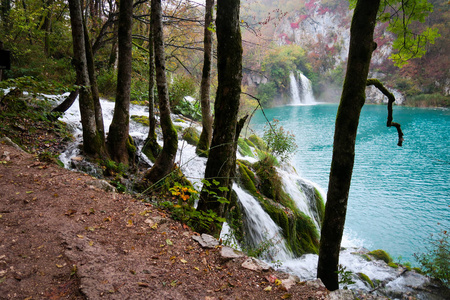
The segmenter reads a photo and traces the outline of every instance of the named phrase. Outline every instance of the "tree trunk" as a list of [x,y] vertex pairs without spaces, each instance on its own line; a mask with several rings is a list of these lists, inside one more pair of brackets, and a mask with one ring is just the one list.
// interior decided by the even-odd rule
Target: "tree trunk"
[[171,172],[173,168],[178,145],[178,140],[177,133],[172,123],[170,115],[170,108],[167,84],[165,70],[165,59],[163,39],[162,13],[161,0],[152,0],[151,7],[151,19],[153,31],[155,57],[156,77],[159,101],[160,113],[160,121],[163,134],[164,145],[162,150],[152,168],[147,171],[144,175],[144,178],[150,183],[155,183]]
[[202,155],[208,150],[211,142],[212,134],[212,123],[213,121],[211,113],[210,100],[211,71],[212,51],[212,30],[209,28],[212,22],[213,16],[213,12],[214,0],[206,0],[205,13],[204,43],[204,61],[202,73],[202,78],[200,91],[201,93],[202,124],[202,130],[196,150],[197,154]]
[[322,226],[317,275],[329,290],[335,290],[339,288],[338,281],[338,275],[339,253],[345,221],[348,197],[353,169],[355,152],[355,143],[360,114],[365,101],[365,89],[372,53],[376,47],[373,36],[380,0],[358,0],[355,8],[351,26],[351,33],[349,54],[345,81],[336,119],[333,152],[324,221]]
[[129,143],[129,122],[130,92],[131,87],[132,57],[132,34],[133,0],[121,0],[119,10],[118,43],[119,55],[118,66],[117,85],[115,107],[112,122],[110,126],[107,143],[108,148],[111,159],[118,163],[122,163],[126,165],[130,164],[130,155],[129,150],[133,149]]
[[156,128],[155,107],[154,93],[155,73],[155,67],[154,60],[155,62],[154,52],[154,48],[153,27],[151,22],[150,26],[149,41],[149,98],[149,129],[148,136],[143,147],[142,152],[153,161],[157,158],[161,150],[160,146],[157,142]]
[[[97,128],[100,134],[103,141],[105,140],[105,136],[103,120],[102,110],[100,102],[100,99],[96,77],[95,70],[94,54],[92,50],[91,44],[87,30],[85,30],[84,33],[86,52],[87,63],[88,71],[90,82],[90,86],[94,104],[95,117]],[[85,19],[84,21],[84,27],[87,29]]]
[[48,0],[44,2],[45,10],[45,12],[43,28],[45,30],[44,37],[44,51],[47,57],[51,57],[50,44],[50,36],[52,23],[52,19],[53,7],[52,9],[53,4],[53,0]]
[[[219,188],[230,187],[230,175],[235,166],[233,158],[236,150],[235,143],[235,139],[237,126],[237,116],[239,108],[241,88],[242,72],[242,53],[241,34],[239,24],[239,12],[240,0],[218,0],[217,5],[217,12],[216,27],[218,46],[217,50],[218,56],[218,86],[215,104],[215,109],[214,130],[209,154],[205,172],[205,179],[210,181],[215,180],[219,182],[219,185],[212,185],[208,188],[204,185],[198,206],[199,210],[206,211],[210,209],[214,211],[218,216],[223,217],[225,213],[226,207],[223,201],[218,201],[218,197],[222,197],[228,200],[230,193]],[[217,193],[217,197],[209,194],[205,189],[209,189]],[[211,233],[217,234],[220,228],[211,228]]]
[[67,96],[65,100],[59,104],[59,105],[52,109],[52,112],[59,112],[63,113],[67,111],[72,105],[75,101],[79,94],[79,89],[77,89],[70,92],[69,96]]
[[77,81],[81,86],[79,100],[82,128],[83,126],[83,150],[89,155],[105,155],[105,146],[100,134],[97,129],[95,117],[95,110],[90,89],[88,87],[90,83],[87,67],[87,63],[84,36],[84,32],[81,7],[79,0],[70,0],[69,5],[71,20],[73,43],[74,61],[77,77]]

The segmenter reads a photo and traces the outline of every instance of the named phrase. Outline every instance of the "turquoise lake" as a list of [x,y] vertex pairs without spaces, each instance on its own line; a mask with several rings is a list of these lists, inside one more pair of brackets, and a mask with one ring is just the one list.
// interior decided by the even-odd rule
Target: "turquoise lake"
[[[402,147],[397,147],[397,133],[395,128],[386,128],[387,107],[383,105],[367,105],[363,107],[358,130],[355,163],[349,199],[346,223],[345,236],[350,239],[369,249],[385,249],[396,261],[416,263],[413,254],[425,252],[430,234],[437,234],[442,230],[450,230],[450,109],[430,109],[399,107],[394,107],[394,121],[401,124],[405,140]],[[319,104],[308,106],[289,106],[266,109],[265,112],[269,120],[278,119],[283,127],[295,135],[298,150],[291,160],[299,175],[318,184],[326,191],[331,161],[335,118],[338,104]],[[252,118],[250,128],[262,135],[266,121],[260,110]]]

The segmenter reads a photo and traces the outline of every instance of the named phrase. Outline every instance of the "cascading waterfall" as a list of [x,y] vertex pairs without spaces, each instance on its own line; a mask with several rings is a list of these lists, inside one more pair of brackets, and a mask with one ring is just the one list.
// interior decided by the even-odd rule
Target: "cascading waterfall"
[[281,229],[270,217],[263,209],[257,200],[251,195],[238,186],[234,184],[233,189],[236,193],[245,213],[244,223],[245,225],[245,231],[248,236],[248,241],[252,247],[257,247],[263,245],[268,242],[271,246],[266,252],[262,254],[263,258],[269,261],[285,261],[293,258],[286,246],[286,242],[282,235]]
[[[314,254],[307,254],[295,259],[287,247],[280,228],[263,209],[257,200],[251,195],[235,184],[232,188],[236,193],[242,206],[245,216],[244,221],[247,235],[252,246],[257,247],[268,241],[271,246],[261,257],[269,262],[277,261],[282,263],[281,269],[299,276],[304,280],[314,279],[316,275],[317,260],[318,256]],[[340,257],[340,263],[355,274],[362,271],[373,280],[379,280],[385,282],[387,291],[399,292],[411,291],[411,285],[419,289],[429,281],[425,277],[414,273],[399,276],[397,270],[383,265],[376,261],[372,262],[364,260],[360,255],[353,255],[359,250],[349,243],[344,243],[343,246],[353,246],[341,252]],[[311,218],[318,228],[320,221],[317,215],[316,204],[313,193],[315,189],[319,189],[320,193],[324,195],[317,186],[299,177],[293,168],[284,167],[278,169],[284,189],[291,197],[301,211]],[[199,157],[195,154],[195,147],[180,140],[177,162],[185,175],[193,182],[197,189],[201,188],[201,182],[207,159]],[[70,168],[70,158],[79,154],[79,145],[81,141],[81,129],[78,103],[77,101],[61,119],[74,127],[74,135],[77,139],[59,158]],[[130,127],[130,134],[136,140],[144,140],[148,132],[148,128],[131,120]],[[108,129],[113,115],[114,103],[102,99],[101,104],[103,109],[105,129]],[[147,115],[148,111],[146,107],[132,105],[130,109],[132,115]],[[351,288],[370,290],[371,288],[363,281],[353,278],[357,282]],[[177,126],[187,127],[191,125],[183,122],[176,122]]]
[[312,89],[311,81],[302,73],[298,71],[299,83],[298,81],[294,73],[295,72],[290,72],[289,76],[290,80],[290,87],[292,100],[290,105],[311,105],[316,104]]

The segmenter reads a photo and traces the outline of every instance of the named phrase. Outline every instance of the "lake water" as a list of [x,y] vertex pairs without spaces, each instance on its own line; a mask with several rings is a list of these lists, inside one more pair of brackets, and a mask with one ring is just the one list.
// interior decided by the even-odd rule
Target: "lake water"
[[[415,265],[413,254],[426,251],[430,234],[436,234],[443,230],[450,230],[450,109],[430,109],[394,107],[394,121],[401,124],[405,140],[402,147],[397,147],[397,133],[395,128],[386,128],[387,106],[365,105],[362,111],[357,138],[355,163],[349,199],[345,231],[345,237],[369,249],[383,249],[390,253],[395,261],[410,262]],[[291,162],[301,176],[318,184],[326,191],[331,161],[335,118],[337,109],[337,104],[320,104],[309,106],[288,106],[268,109],[264,110],[269,120],[278,119],[283,127],[295,135],[299,151],[292,157]],[[262,136],[266,120],[259,110],[252,118],[250,127]]]

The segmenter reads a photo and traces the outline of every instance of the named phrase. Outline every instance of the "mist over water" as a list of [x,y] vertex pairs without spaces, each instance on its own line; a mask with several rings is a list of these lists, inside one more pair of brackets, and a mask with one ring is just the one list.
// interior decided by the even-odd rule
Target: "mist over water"
[[[357,240],[369,249],[383,249],[389,252],[394,259],[415,264],[413,254],[426,251],[428,237],[442,230],[450,230],[450,111],[442,109],[426,109],[399,107],[394,107],[394,120],[402,125],[405,136],[404,147],[397,147],[397,133],[395,128],[386,128],[387,109],[385,105],[375,106],[366,105],[363,109],[359,125],[356,148],[355,164],[349,199],[345,233],[346,238],[352,241]],[[294,106],[274,108],[265,110],[268,120],[279,119],[282,126],[296,135],[296,142],[299,147],[291,162],[301,176],[316,183],[326,190],[331,162],[334,127],[337,105]],[[251,121],[251,127],[261,135],[265,122],[262,112],[258,112]]]

